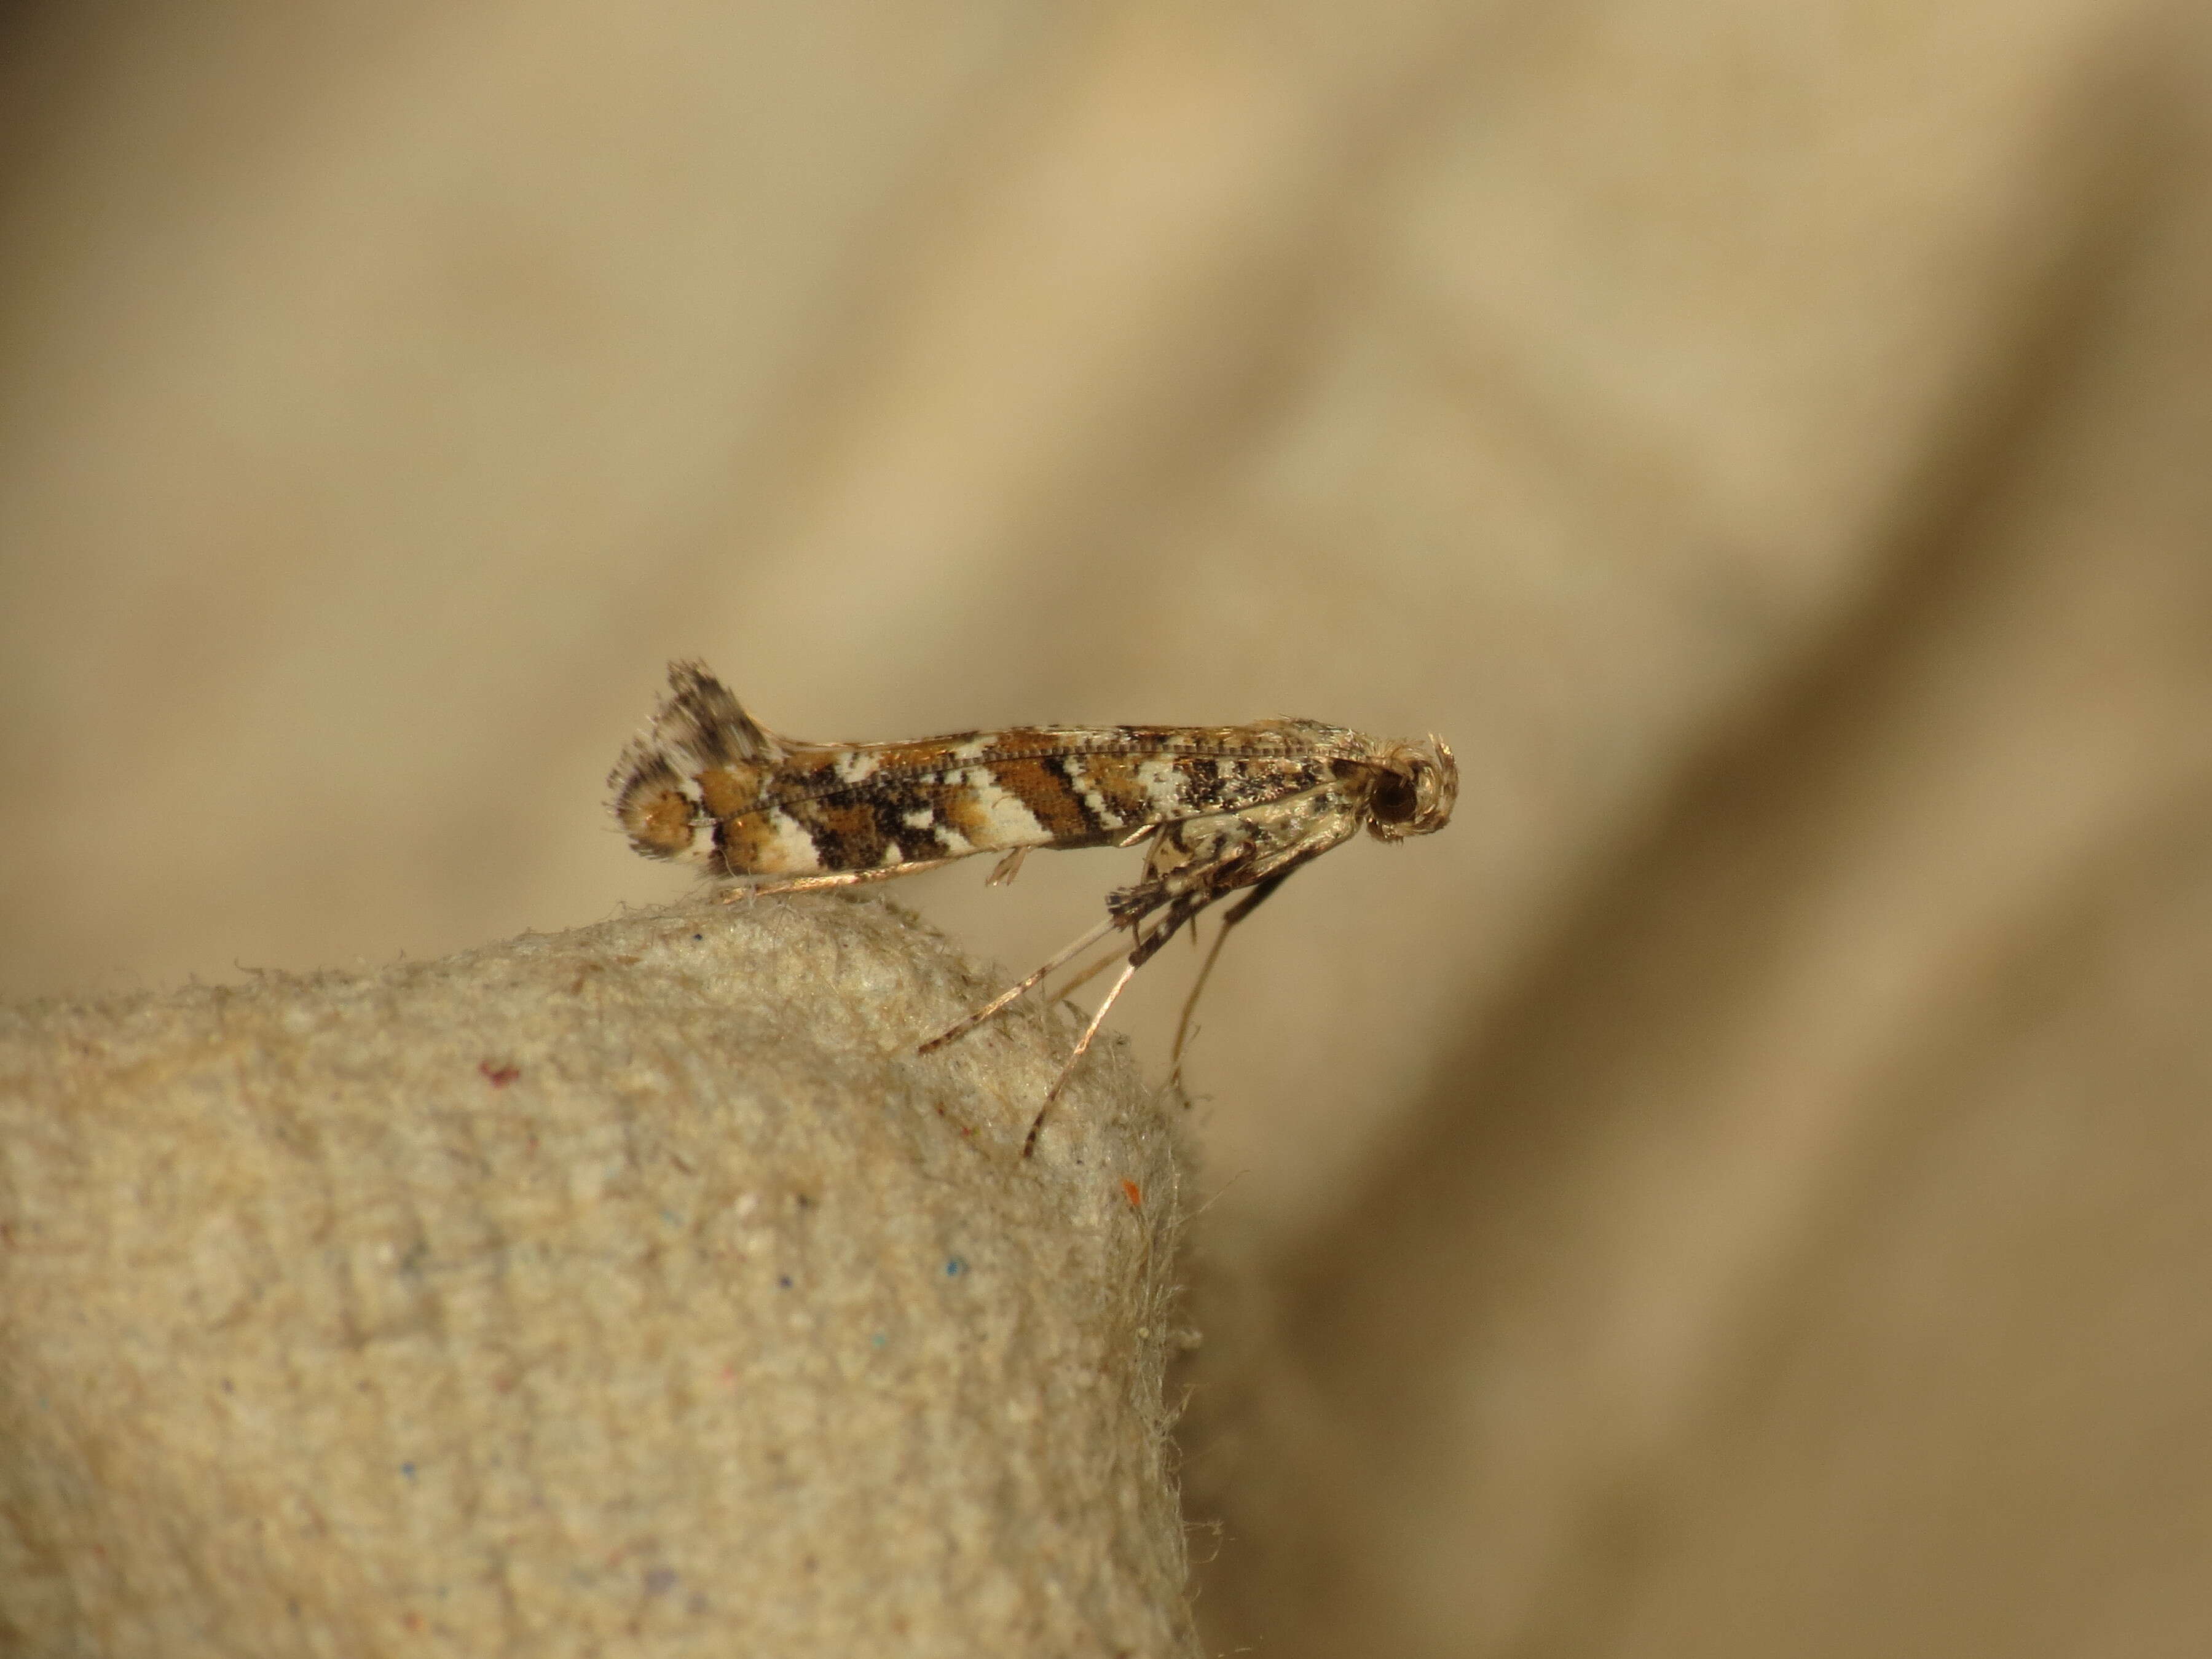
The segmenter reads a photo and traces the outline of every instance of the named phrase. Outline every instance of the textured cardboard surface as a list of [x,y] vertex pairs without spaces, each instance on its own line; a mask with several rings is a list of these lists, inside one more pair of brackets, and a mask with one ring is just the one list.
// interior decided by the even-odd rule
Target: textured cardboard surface
[[987,984],[926,930],[876,901],[814,899],[675,908],[423,962],[0,1014],[0,1647],[49,1655],[884,1653],[1188,1653],[1180,1523],[1163,1459],[1162,1357],[1175,1334],[1170,1260],[1179,1194],[1175,1129],[1115,1042],[1085,1069],[1028,1164],[1015,1153],[1070,1031],[1065,1013],[1028,1010],[937,1057],[916,1058],[911,1042],[969,1007]]

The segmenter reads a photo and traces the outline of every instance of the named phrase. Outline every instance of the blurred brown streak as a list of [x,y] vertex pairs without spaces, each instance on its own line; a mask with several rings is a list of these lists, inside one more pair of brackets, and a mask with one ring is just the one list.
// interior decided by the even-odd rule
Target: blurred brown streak
[[34,171],[46,159],[45,133],[69,101],[67,88],[86,70],[91,38],[80,23],[74,28],[64,27],[64,18],[73,9],[50,0],[0,0],[0,200],[14,193],[24,176]]

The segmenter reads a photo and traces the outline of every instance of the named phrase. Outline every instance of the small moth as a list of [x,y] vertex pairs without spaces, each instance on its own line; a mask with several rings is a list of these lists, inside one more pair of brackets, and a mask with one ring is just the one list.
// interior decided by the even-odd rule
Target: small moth
[[1108,894],[1106,919],[1000,996],[920,1047],[927,1054],[971,1032],[1110,932],[1128,935],[1125,964],[1042,1103],[1023,1145],[1029,1157],[1049,1109],[1133,972],[1204,910],[1236,893],[1183,1009],[1174,1046],[1178,1063],[1194,1006],[1228,934],[1297,869],[1364,829],[1384,842],[1434,832],[1447,823],[1456,797],[1456,763],[1441,737],[1396,742],[1304,719],[1273,719],[1241,726],[1022,727],[884,743],[817,743],[784,738],[760,727],[702,663],[672,663],[669,692],[646,731],[627,747],[610,778],[613,811],[640,854],[702,864],[711,875],[738,883],[723,899],[827,888],[908,875],[987,851],[1003,855],[989,881],[1009,881],[1031,848],[1147,847],[1139,879]]

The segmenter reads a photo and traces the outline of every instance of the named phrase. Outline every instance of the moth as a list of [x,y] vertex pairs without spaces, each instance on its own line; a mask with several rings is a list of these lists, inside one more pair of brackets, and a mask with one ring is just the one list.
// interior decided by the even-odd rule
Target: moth
[[[1030,1157],[1049,1110],[1134,972],[1201,912],[1232,896],[1179,1020],[1173,1052],[1179,1065],[1192,1011],[1227,935],[1297,869],[1364,830],[1386,843],[1434,832],[1448,822],[1456,798],[1456,762],[1440,736],[1397,742],[1305,719],[1269,719],[1243,726],[1047,726],[971,731],[901,742],[822,743],[785,738],[761,727],[702,663],[679,661],[670,667],[670,689],[647,730],[627,747],[611,775],[611,808],[638,853],[695,863],[736,884],[722,898],[825,889],[908,875],[988,851],[1002,855],[989,882],[1008,881],[1032,848],[1146,847],[1139,879],[1108,894],[1105,919],[1001,995],[919,1047],[927,1054],[972,1032],[1109,933],[1127,935],[1123,966],[1040,1105],[1022,1149]],[[1111,963],[1109,954],[1066,990]]]

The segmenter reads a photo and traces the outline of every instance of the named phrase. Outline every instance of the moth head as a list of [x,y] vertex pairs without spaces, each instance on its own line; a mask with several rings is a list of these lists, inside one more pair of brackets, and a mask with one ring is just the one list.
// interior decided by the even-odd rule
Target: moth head
[[1377,839],[1389,841],[1434,832],[1447,823],[1455,802],[1458,779],[1455,761],[1447,744],[1433,733],[1424,740],[1392,745],[1376,764],[1376,781],[1369,798],[1369,832]]

